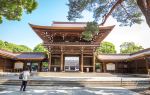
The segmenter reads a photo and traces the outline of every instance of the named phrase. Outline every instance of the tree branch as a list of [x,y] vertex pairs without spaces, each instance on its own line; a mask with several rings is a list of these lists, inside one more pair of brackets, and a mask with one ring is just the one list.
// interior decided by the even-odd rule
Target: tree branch
[[146,19],[146,21],[149,27],[150,27],[150,0],[137,0],[137,3],[139,7],[144,15]]
[[143,14],[145,14],[146,5],[144,4],[146,4],[145,1],[146,0],[137,0],[137,3]]
[[118,0],[112,7],[110,11],[106,14],[105,15],[103,20],[101,24],[102,25],[103,25],[111,14],[117,6],[123,2],[125,0]]
[[132,19],[130,15],[127,11],[122,4],[120,4],[121,6],[124,10],[130,19]]
[[150,0],[146,0],[147,8],[150,9]]

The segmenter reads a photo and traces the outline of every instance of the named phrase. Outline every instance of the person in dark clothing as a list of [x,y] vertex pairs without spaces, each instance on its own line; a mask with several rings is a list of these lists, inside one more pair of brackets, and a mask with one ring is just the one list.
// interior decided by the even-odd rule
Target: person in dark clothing
[[24,90],[22,91],[26,91],[26,88],[29,75],[30,77],[30,73],[28,69],[29,68],[25,68],[23,71],[22,73],[21,71],[22,77],[22,82],[20,90],[20,91]]

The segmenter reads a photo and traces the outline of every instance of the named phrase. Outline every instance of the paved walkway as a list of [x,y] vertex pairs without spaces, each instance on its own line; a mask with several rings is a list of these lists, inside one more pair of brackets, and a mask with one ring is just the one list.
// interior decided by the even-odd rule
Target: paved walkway
[[21,91],[19,91],[20,86],[6,86],[0,85],[0,95],[139,95],[139,94],[128,90],[120,87],[101,87],[93,88],[77,87],[69,87],[57,86],[53,86],[47,87],[49,86],[41,86],[43,87],[37,86],[28,86],[25,92]]
[[[96,88],[89,86],[91,87],[74,87],[56,86],[29,86],[27,87],[27,91],[23,92],[24,91],[19,91],[20,87],[21,86],[5,85],[0,85],[0,95],[140,95],[136,93],[121,87],[94,87]],[[61,75],[64,73],[57,73],[57,77],[56,75],[55,77],[56,73],[48,73],[51,75],[47,76],[36,76],[38,75],[32,76],[29,78],[32,80],[39,80],[46,81],[44,80],[59,81],[122,81],[149,81],[150,79],[150,78],[143,76],[145,77],[135,77],[131,75],[132,76],[126,75],[110,75],[106,74],[109,76],[101,76],[101,74],[94,73],[89,74],[87,73],[83,74],[75,73],[68,73],[68,75]],[[0,79],[11,80],[19,80],[18,78],[18,74],[13,74],[11,73],[9,74],[2,75],[1,74]],[[76,75],[80,74],[79,75],[79,76]],[[103,73],[102,75],[104,75]],[[61,76],[58,76],[59,75]],[[75,75],[77,76],[74,76]]]

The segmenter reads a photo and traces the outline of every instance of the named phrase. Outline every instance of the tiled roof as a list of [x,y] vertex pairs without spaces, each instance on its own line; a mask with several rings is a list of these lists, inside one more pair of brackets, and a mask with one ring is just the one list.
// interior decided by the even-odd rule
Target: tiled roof
[[34,59],[41,60],[46,58],[45,53],[37,52],[24,52],[22,53],[16,54],[16,58],[19,59],[24,59],[33,60]]
[[0,48],[0,56],[8,58],[15,58],[15,54],[11,52],[5,50],[1,50]]
[[150,48],[146,49],[145,49],[132,54],[101,54],[97,56],[98,59],[102,61],[118,61],[131,60],[136,58],[143,57],[149,55],[150,55]]
[[116,54],[101,54],[97,56],[98,59],[104,61],[119,61],[128,59],[130,56],[131,55],[122,54],[124,55]]
[[7,58],[14,59],[15,60],[19,59],[17,60],[42,60],[46,58],[46,54],[43,52],[25,52],[13,53],[8,51],[2,50],[0,50],[0,56]]
[[[141,51],[131,54],[101,54],[97,56],[98,59],[102,61],[118,61],[131,60],[136,58],[143,57],[150,55],[150,48],[146,49],[145,49]],[[41,60],[46,59],[46,54],[43,52],[27,52],[13,53],[8,51],[2,50],[0,50],[0,56],[13,59],[24,60]]]

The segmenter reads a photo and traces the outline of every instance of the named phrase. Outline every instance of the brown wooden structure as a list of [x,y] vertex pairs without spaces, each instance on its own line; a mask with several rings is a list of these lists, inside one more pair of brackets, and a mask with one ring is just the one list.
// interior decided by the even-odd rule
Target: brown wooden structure
[[[37,63],[38,67],[39,67],[38,70],[39,71],[41,71],[42,67],[41,69],[42,65],[42,62],[46,61],[47,58],[45,53],[41,52],[21,52],[15,53],[3,50],[0,50],[0,72],[18,72],[22,71],[22,69],[27,66],[29,66],[31,69],[32,63]],[[17,65],[21,65],[22,63],[23,68],[22,68],[18,67],[20,68],[15,67],[18,62],[19,64]],[[30,63],[29,65],[27,64]]]
[[[131,54],[102,54],[96,55],[97,60],[98,59],[97,63],[100,63],[101,67],[101,71],[99,72],[103,72],[120,73],[124,73],[141,74],[146,74],[150,73],[150,48]],[[19,62],[20,65],[22,61],[23,65],[24,63],[24,67],[27,66],[28,63],[38,63],[38,71],[40,72],[43,66],[42,65],[43,62],[48,62],[48,57],[47,59],[46,53],[35,53],[31,52],[15,53],[9,52],[4,50],[0,50],[0,72],[18,72],[22,70],[23,69],[15,69],[15,63],[18,62]],[[111,70],[107,68],[111,63],[111,66],[115,66],[115,68],[113,71],[111,68]],[[93,62],[88,60],[91,60],[90,57],[86,57],[88,58],[83,61],[86,62]],[[53,63],[55,60],[59,60],[59,57],[57,57],[52,60]],[[59,63],[59,61],[55,61],[58,63]],[[88,68],[89,68],[89,66],[85,67]],[[33,65],[28,65],[31,66]]]
[[[95,52],[96,48],[100,45],[101,41],[110,33],[114,26],[99,26],[99,33],[96,34],[91,41],[85,41],[82,37],[82,33],[84,30],[85,25],[86,27],[86,23],[84,22],[53,22],[52,26],[42,26],[34,25],[30,24],[30,25],[37,35],[43,40],[44,46],[48,49],[49,53],[49,71],[67,71],[66,68],[69,68],[65,66],[65,58],[70,57],[78,57],[79,59],[79,66],[77,71],[79,71],[83,72],[88,70],[90,72],[95,72]],[[73,69],[72,70],[72,71],[76,71],[75,68],[76,67],[68,67]]]
[[[82,22],[53,22],[52,26],[42,26],[34,25],[30,24],[30,25],[35,32],[43,41],[44,45],[48,50],[48,55],[47,57],[47,53],[41,52],[23,52],[17,53],[9,52],[4,50],[0,50],[0,72],[15,72],[23,70],[14,68],[16,62],[18,65],[23,63],[23,67],[30,66],[31,69],[32,63],[37,63],[38,71],[43,71],[42,67],[43,62],[48,62],[48,70],[51,71],[60,72],[69,71],[90,72],[96,72],[96,68],[95,67],[97,63],[101,66],[99,72],[103,72],[122,73],[128,73],[145,74],[150,73],[150,48],[142,50],[138,52],[131,54],[96,54],[95,52],[96,48],[100,45],[101,41],[110,33],[114,26],[99,26],[100,32],[95,35],[91,41],[85,41],[82,37],[82,33],[84,30],[85,25],[86,27],[86,23]],[[30,65],[27,64],[30,63]]]
[[[150,75],[150,48],[149,48],[147,49],[146,49],[139,51],[135,53],[129,54],[101,54],[97,56],[97,58],[101,64],[102,70],[101,68],[102,72],[107,72],[122,73],[127,73],[142,74],[147,74],[149,73]],[[114,64],[115,68],[115,70],[109,70],[107,69],[107,65],[111,63],[112,64]]]

